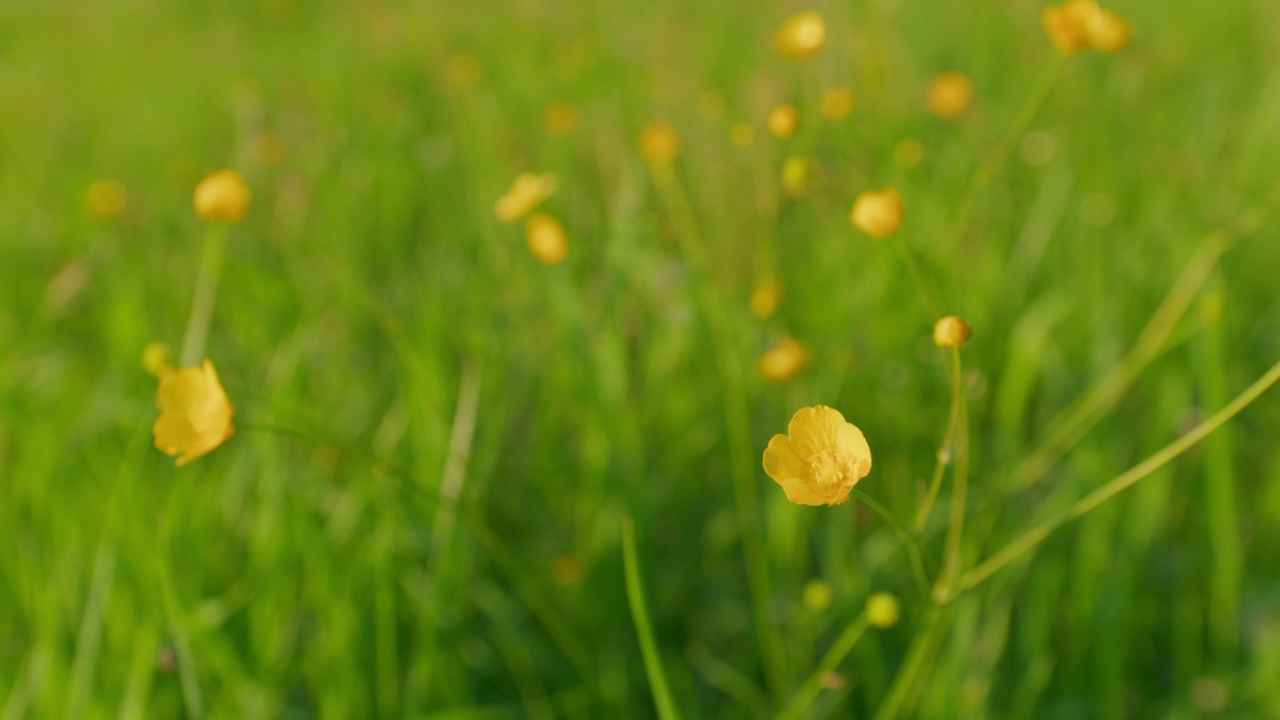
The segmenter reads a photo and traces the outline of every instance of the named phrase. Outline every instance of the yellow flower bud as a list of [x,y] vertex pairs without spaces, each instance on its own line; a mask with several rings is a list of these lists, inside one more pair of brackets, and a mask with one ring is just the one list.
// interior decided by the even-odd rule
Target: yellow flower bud
[[220,382],[213,364],[207,359],[201,366],[176,369],[165,367],[160,371],[157,403],[161,412],[153,427],[154,444],[161,452],[176,458],[176,466],[183,466],[216,449],[234,433],[232,422],[235,410]]
[[89,209],[94,216],[103,219],[109,219],[119,214],[127,206],[128,194],[124,184],[112,178],[102,178],[91,183],[86,194]]
[[494,210],[496,218],[505,223],[514,223],[527,215],[556,191],[558,184],[556,176],[550,173],[539,174],[530,172],[524,172],[517,176],[509,190],[495,201]]
[[568,136],[574,131],[578,122],[578,113],[574,106],[566,102],[553,102],[546,107],[543,114],[543,124],[548,133],[555,136]]
[[963,74],[956,71],[948,71],[935,78],[929,85],[926,96],[927,106],[932,113],[943,119],[954,119],[965,113],[971,104],[973,93],[972,82]]
[[957,316],[946,316],[936,322],[933,332],[933,338],[936,345],[942,348],[957,348],[963,346],[971,336],[971,327],[966,321]]
[[212,173],[203,179],[196,187],[193,200],[196,212],[203,220],[235,223],[241,221],[246,214],[251,203],[252,193],[241,175],[234,170],[224,169]]
[[807,11],[789,16],[779,28],[774,37],[775,48],[780,54],[793,60],[802,61],[814,56],[822,47],[826,39],[826,27],[822,17],[817,11]]
[[856,198],[851,214],[851,221],[859,230],[876,239],[884,239],[895,233],[903,221],[904,210],[900,194],[893,188],[888,188],[878,192],[870,191],[862,193]]
[[141,359],[142,366],[146,372],[152,375],[159,376],[163,370],[171,364],[171,350],[167,343],[154,341],[145,346],[142,352]]
[[771,109],[767,117],[766,125],[774,136],[780,139],[785,139],[794,135],[800,125],[800,115],[798,110],[795,106],[788,104],[780,104]]
[[786,435],[778,434],[771,439],[763,457],[763,466],[767,474],[780,485],[791,502],[813,506],[842,504],[847,501],[854,486],[871,472],[872,455],[864,435],[856,426],[847,422],[841,413],[829,407],[819,405],[798,410],[791,420]]
[[1130,43],[1132,36],[1132,29],[1130,24],[1109,10],[1100,10],[1092,15],[1088,30],[1089,39],[1093,47],[1103,52],[1114,53],[1124,49]]
[[826,609],[830,605],[833,598],[833,592],[829,584],[821,579],[812,579],[805,584],[802,591],[802,603],[809,609],[816,612]]
[[769,382],[778,383],[784,382],[792,378],[805,368],[809,361],[809,353],[802,344],[790,338],[784,338],[763,354],[759,362],[759,371],[762,377]]
[[753,292],[750,301],[750,310],[757,319],[764,320],[772,316],[780,304],[782,296],[782,287],[776,280],[769,279],[760,283]]
[[868,622],[874,627],[882,629],[890,628],[898,622],[900,615],[900,604],[897,598],[889,593],[880,592],[870,595],[866,607],[866,614]]
[[808,157],[791,156],[786,159],[783,166],[780,179],[785,192],[793,198],[802,196],[808,189],[810,177],[810,161]]
[[559,221],[548,215],[541,213],[535,213],[527,220],[525,225],[527,246],[531,254],[540,262],[547,265],[554,265],[564,260],[568,252],[568,241],[565,229]]
[[741,148],[749,147],[754,143],[756,134],[754,128],[748,123],[740,122],[733,125],[730,129],[730,142],[735,146]]
[[674,128],[668,124],[661,122],[651,122],[642,129],[640,137],[640,146],[641,154],[651,167],[661,168],[670,166],[679,155],[680,147],[680,139]]
[[826,90],[822,96],[820,104],[823,117],[831,121],[839,121],[850,115],[854,107],[855,99],[853,91],[846,87],[836,87]]

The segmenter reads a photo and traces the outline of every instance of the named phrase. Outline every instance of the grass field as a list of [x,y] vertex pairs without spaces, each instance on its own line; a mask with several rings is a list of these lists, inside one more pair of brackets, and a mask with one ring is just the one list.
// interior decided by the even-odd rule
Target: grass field
[[[1280,718],[1280,390],[1265,391],[1280,373],[1280,6],[1271,0],[1107,4],[1135,29],[1124,51],[1059,53],[1044,32],[1041,1],[708,2],[591,0],[327,1],[16,0],[0,11],[0,718],[1048,718]],[[801,407],[832,406],[865,432],[875,465],[846,505],[794,505],[761,466],[765,448]],[[158,383],[139,359],[150,342],[177,348],[193,333],[216,368],[235,410],[235,435],[181,468],[153,443]],[[530,254],[523,224],[499,222],[494,205],[521,172],[554,173],[559,187],[538,209],[564,225],[569,254],[552,266]],[[220,167],[238,170],[253,193],[243,222],[205,222],[192,209],[196,184]],[[877,241],[850,224],[855,197],[888,186],[900,192],[906,216],[895,234]],[[803,62],[776,53],[774,34],[790,14],[813,8],[825,19],[825,45]],[[925,102],[932,79],[954,69],[972,81],[972,100],[944,119]],[[657,121],[676,131],[680,152],[669,165],[642,151],[642,129]],[[964,348],[940,351],[931,338],[935,319],[954,313],[973,326]],[[221,260],[207,331],[189,320],[199,276]],[[799,109],[795,135],[777,139],[765,119],[779,102]],[[825,91],[851,89],[853,113],[822,112]],[[763,378],[760,358],[788,337],[773,369]]]

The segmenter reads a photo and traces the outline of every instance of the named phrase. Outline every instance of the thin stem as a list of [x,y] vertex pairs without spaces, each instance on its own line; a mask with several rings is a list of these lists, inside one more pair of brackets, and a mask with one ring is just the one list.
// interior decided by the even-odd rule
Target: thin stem
[[917,699],[917,688],[925,679],[947,634],[953,609],[949,607],[932,607],[928,612],[925,632],[915,636],[901,670],[895,678],[888,695],[875,716],[876,720],[894,720],[904,713],[909,713]]
[[959,348],[952,348],[952,358],[951,369],[954,397],[958,407],[958,416],[954,484],[946,544],[943,575],[940,585],[944,590],[960,571],[962,559],[961,548],[967,505],[968,457],[968,429],[967,408],[963,396],[962,366]]
[[932,321],[941,317],[938,305],[924,278],[923,273],[905,238],[896,238],[890,241],[899,254],[907,268],[919,297]]
[[790,720],[803,717],[805,712],[821,691],[825,677],[828,673],[833,672],[847,656],[868,627],[868,621],[864,610],[853,620],[838,637],[824,656],[816,669],[806,680],[791,700],[777,716],[777,720]]
[[913,530],[916,537],[924,530],[939,492],[946,467],[955,461],[954,437],[959,420],[960,409],[963,399],[960,385],[952,378],[951,406],[947,428],[937,454],[934,472],[924,501],[918,510]]
[[879,514],[886,522],[908,550],[914,578],[923,597],[929,597],[928,582],[924,568],[918,539],[880,503],[864,493],[855,489],[851,491],[850,495],[861,500]]
[[199,364],[203,358],[215,302],[220,272],[225,253],[225,239],[226,227],[223,223],[211,222],[207,227],[191,310],[179,356],[180,366],[187,367]]
[[657,713],[660,720],[679,720],[679,714],[672,699],[652,629],[645,600],[636,552],[633,521],[628,516],[622,522],[622,538],[626,591]]
[[1117,477],[1028,532],[962,576],[957,584],[956,593],[972,589],[1011,562],[1033,549],[1059,527],[1087,513],[1170,462],[1228,421],[1258,398],[1280,379],[1280,360],[1262,376],[1226,406],[1185,434],[1136,466]]

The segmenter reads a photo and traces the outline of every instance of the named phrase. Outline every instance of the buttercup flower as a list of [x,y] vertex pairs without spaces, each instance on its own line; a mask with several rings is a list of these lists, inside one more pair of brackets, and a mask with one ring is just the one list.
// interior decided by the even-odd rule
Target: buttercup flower
[[93,215],[102,219],[108,219],[117,215],[127,206],[128,194],[124,184],[112,178],[104,178],[94,181],[89,187],[86,194],[89,209]]
[[942,348],[958,348],[965,344],[971,336],[972,330],[968,323],[958,316],[946,316],[936,322],[933,332],[933,338],[936,345]]
[[776,311],[781,301],[782,289],[776,280],[768,279],[757,285],[752,294],[750,301],[750,308],[753,315],[758,319],[763,320],[772,316]]
[[206,359],[202,366],[177,369],[165,367],[160,371],[157,403],[161,413],[153,427],[154,444],[161,452],[176,458],[176,466],[183,466],[212,451],[228,439],[234,432],[232,421],[235,410],[221,384],[212,362]]
[[832,121],[838,121],[850,115],[854,107],[855,99],[852,90],[846,87],[836,87],[826,90],[822,96],[820,105],[823,117]]
[[784,190],[791,197],[800,197],[807,191],[810,177],[810,161],[808,157],[790,156],[785,161],[782,170],[780,179]]
[[795,106],[788,104],[780,104],[771,109],[766,120],[767,127],[774,136],[780,139],[785,139],[793,136],[799,127],[800,115],[798,110]]
[[1095,0],[1067,0],[1063,5],[1047,7],[1043,12],[1042,18],[1046,33],[1059,51],[1067,54],[1083,51],[1091,45],[1090,28],[1101,9]]
[[236,223],[243,219],[251,203],[252,194],[246,182],[238,172],[230,169],[224,169],[212,173],[204,178],[196,187],[193,199],[196,212],[203,220]]
[[822,47],[826,39],[825,21],[817,11],[807,11],[792,15],[785,20],[776,33],[774,39],[775,48],[781,55],[797,61],[805,60],[816,54]]
[[900,616],[900,604],[897,598],[889,593],[879,592],[869,596],[866,608],[867,620],[872,626],[882,629],[886,629],[896,624]]
[[904,209],[900,195],[895,189],[890,187],[878,192],[869,191],[861,194],[856,198],[851,214],[851,221],[859,230],[876,239],[884,239],[895,233],[903,221]]
[[762,377],[769,382],[780,383],[791,379],[807,366],[809,359],[809,353],[802,344],[790,338],[784,338],[763,354],[759,362],[759,370]]
[[973,93],[972,82],[963,74],[956,71],[948,71],[935,78],[929,85],[926,95],[926,102],[930,112],[943,119],[953,119],[965,113],[971,104]]
[[763,464],[766,473],[780,485],[790,501],[804,505],[836,505],[846,502],[853,487],[870,472],[872,463],[871,452],[863,433],[834,409],[819,405],[800,410],[794,415],[788,428],[788,435],[774,435],[764,453]]
[[510,189],[495,202],[494,209],[495,216],[504,223],[514,223],[528,214],[554,193],[558,186],[557,177],[550,173],[538,174],[526,171],[517,176]]
[[1132,29],[1130,24],[1109,10],[1100,9],[1091,16],[1088,31],[1090,42],[1096,49],[1108,53],[1115,53],[1127,47],[1132,37]]
[[543,213],[535,213],[527,220],[525,225],[527,246],[531,254],[540,262],[547,265],[554,265],[564,260],[568,252],[568,239],[563,225],[556,219]]
[[543,114],[543,120],[544,126],[549,133],[556,136],[566,136],[572,133],[578,122],[578,113],[574,106],[566,102],[553,102],[546,107]]
[[651,122],[642,129],[640,137],[640,146],[641,154],[651,167],[658,168],[670,166],[678,156],[680,148],[680,139],[674,128],[668,124],[661,122]]

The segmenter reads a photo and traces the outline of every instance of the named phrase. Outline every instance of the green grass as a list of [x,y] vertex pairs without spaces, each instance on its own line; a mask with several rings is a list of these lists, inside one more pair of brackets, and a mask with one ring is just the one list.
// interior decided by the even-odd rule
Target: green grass
[[[1280,360],[1279,225],[1280,7],[1266,0],[1109,4],[1136,27],[1134,46],[1115,56],[1087,53],[1060,61],[1041,31],[1038,1],[819,3],[830,37],[817,59],[798,65],[773,54],[770,33],[799,4],[482,0],[471,2],[19,2],[0,7],[0,718],[629,718],[908,717],[931,718],[1280,718],[1280,391],[1267,392],[1200,442],[1042,539],[1037,530],[1078,514],[1079,502],[1211,417]],[[230,228],[206,349],[237,408],[235,437],[181,470],[151,445],[156,385],[138,361],[148,341],[182,345],[207,231],[190,206],[195,183],[222,166],[241,170],[256,194],[248,219]],[[799,407],[832,405],[867,434],[876,463],[851,503],[829,509],[794,506],[762,471],[761,453]],[[919,538],[910,537],[952,413],[951,359],[934,348],[918,285],[975,329],[961,354],[968,441],[966,502],[956,505],[950,465]],[[569,259],[545,268],[526,252],[522,230],[494,220],[492,202],[522,170],[556,172],[562,187],[544,206],[569,229]],[[891,241],[874,242],[848,223],[854,196],[890,184],[902,191],[907,221]],[[929,78],[955,68],[974,80],[975,106],[957,123],[929,116],[921,99]],[[683,152],[670,173],[648,171],[635,144],[641,126],[660,118],[679,130]],[[782,334],[810,348],[812,365],[786,384],[762,381],[757,357]],[[98,177],[117,177],[130,192],[127,209],[109,221],[88,213],[84,190]],[[781,193],[777,174],[793,153],[813,153],[814,189],[798,200]],[[820,121],[819,93],[835,83],[853,87],[858,105],[847,121]],[[898,595],[903,619],[890,629],[866,628],[863,609],[873,591]],[[786,99],[802,109],[801,132],[778,142],[762,126],[769,107]],[[760,322],[747,309],[753,285],[769,276],[786,290],[777,315]],[[556,99],[574,104],[581,122],[567,138],[543,130],[542,109]],[[454,54],[473,54],[483,73],[473,88],[449,81]],[[919,168],[896,165],[893,148],[912,137],[927,149]],[[819,578],[834,590],[830,606],[805,605],[801,588]],[[981,564],[1026,537],[1044,541],[998,568]],[[758,130],[749,149],[729,143],[729,126],[747,120]],[[975,583],[954,600],[919,581]],[[1037,138],[1056,150],[1045,164],[1026,161]],[[259,151],[264,131],[282,143],[278,163]],[[725,101],[721,117],[702,112],[709,90]]]

